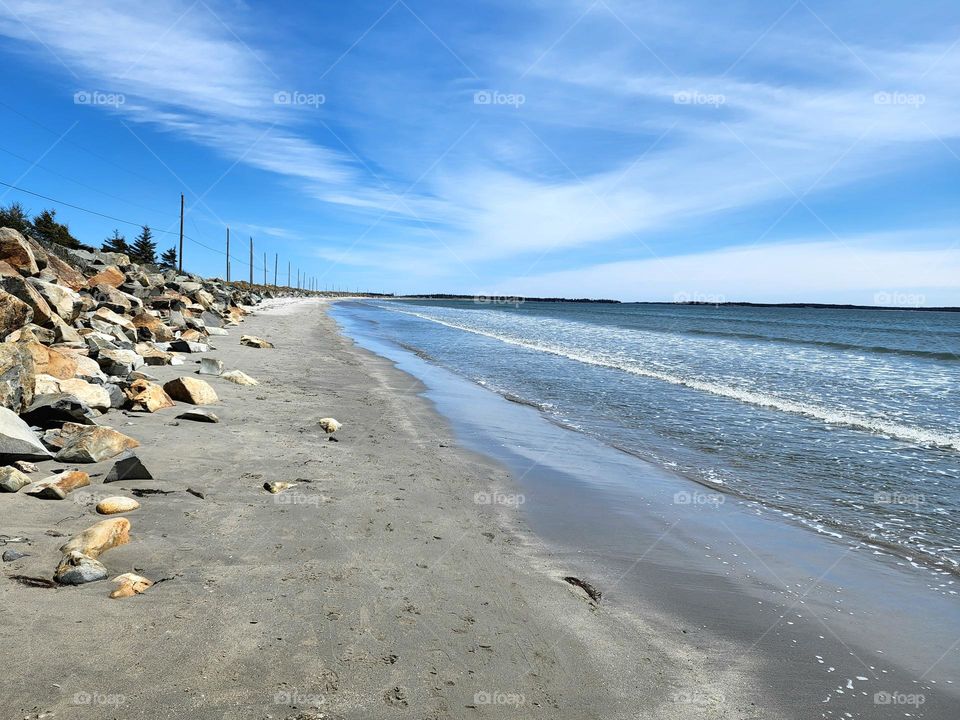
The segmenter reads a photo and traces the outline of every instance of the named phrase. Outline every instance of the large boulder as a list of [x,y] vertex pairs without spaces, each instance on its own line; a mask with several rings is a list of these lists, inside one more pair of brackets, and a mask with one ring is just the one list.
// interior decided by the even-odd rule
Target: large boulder
[[162,386],[144,379],[139,379],[132,382],[125,392],[130,402],[130,410],[152,413],[164,408],[173,407],[174,403]]
[[129,319],[105,307],[100,307],[94,313],[92,319],[108,325],[116,326],[129,331],[135,332],[136,328]]
[[139,446],[139,442],[108,427],[102,426],[86,426],[67,422],[60,431],[59,440],[63,442],[61,449],[57,452],[56,459],[62,462],[78,462],[87,463],[98,462],[112,458],[125,451]]
[[80,533],[70,538],[68,542],[59,548],[64,555],[73,552],[78,552],[90,558],[97,558],[105,551],[129,542],[130,521],[125,518],[114,518],[99,522]]
[[53,348],[45,346],[36,341],[22,342],[21,347],[31,354],[35,367],[35,373],[49,375],[59,379],[66,379],[75,377],[77,370],[77,362],[74,358]]
[[30,428],[17,414],[6,408],[0,408],[0,460],[6,461],[24,459],[22,460],[48,459],[50,454]]
[[12,343],[0,343],[0,406],[10,409],[18,413],[28,407],[33,400],[35,383],[35,366],[32,355],[20,346]]
[[54,312],[62,318],[65,322],[69,323],[76,319],[83,308],[84,303],[80,295],[69,288],[58,284],[44,281],[37,278],[29,278],[28,281],[46,301]]
[[126,281],[124,273],[114,266],[108,266],[92,277],[87,282],[87,286],[93,288],[99,285],[106,285],[116,289]]
[[96,301],[98,307],[105,307],[117,313],[122,314],[129,313],[132,307],[131,297],[117,289],[109,285],[102,283],[91,288],[89,292]]
[[32,321],[33,311],[28,304],[0,288],[0,340],[4,339],[9,335]]
[[104,483],[133,480],[148,480],[153,479],[152,475],[135,453],[131,451],[124,451],[115,461],[113,466],[104,479]]
[[66,422],[70,422],[87,425],[94,425],[96,416],[90,408],[76,397],[65,393],[47,394],[38,396],[27,410],[21,414],[22,419],[32,426],[43,428],[59,427]]
[[48,265],[46,271],[56,278],[56,282],[74,291],[78,291],[87,286],[87,281],[83,274],[61,259],[51,252],[48,256]]
[[27,276],[36,275],[39,271],[35,256],[30,245],[20,233],[13,228],[0,228],[0,259],[6,262],[17,270],[22,275]]
[[33,311],[33,322],[42,325],[48,324],[54,314],[49,305],[39,292],[24,278],[18,275],[12,276],[0,277],[0,287],[7,292],[26,303]]
[[174,333],[172,329],[168,327],[158,318],[146,312],[141,312],[133,317],[131,321],[136,329],[139,338],[160,342],[171,342],[174,338]]
[[132,350],[114,349],[102,349],[98,354],[97,360],[101,369],[109,375],[116,376],[125,376],[140,367],[144,366],[144,359],[138,354]]
[[44,480],[35,482],[23,488],[22,493],[44,499],[64,499],[71,492],[82,487],[90,486],[89,475],[81,471],[67,471]]
[[169,396],[175,400],[195,405],[204,405],[218,402],[219,398],[212,387],[205,381],[195,378],[185,376],[167,382],[163,387]]

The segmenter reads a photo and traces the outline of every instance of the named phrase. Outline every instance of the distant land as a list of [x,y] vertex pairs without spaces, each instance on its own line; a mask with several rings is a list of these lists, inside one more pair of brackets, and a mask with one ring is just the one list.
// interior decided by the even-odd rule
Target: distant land
[[562,303],[595,303],[620,304],[621,301],[608,299],[573,298],[551,297],[527,297],[503,295],[466,295],[437,293],[433,294],[405,295],[395,296],[396,299],[422,299],[445,300],[466,300],[480,304],[502,305],[516,304],[528,302]]

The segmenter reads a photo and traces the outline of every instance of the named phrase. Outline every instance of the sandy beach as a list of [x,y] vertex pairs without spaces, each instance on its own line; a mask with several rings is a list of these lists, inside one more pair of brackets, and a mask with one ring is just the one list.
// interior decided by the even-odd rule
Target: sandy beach
[[[420,383],[341,336],[319,301],[305,300],[259,310],[228,336],[213,338],[213,356],[261,381],[257,387],[242,387],[209,377],[220,397],[218,425],[177,421],[178,407],[148,415],[113,411],[102,421],[144,442],[138,453],[156,480],[102,484],[102,475],[61,502],[44,502],[20,495],[7,497],[3,534],[29,537],[28,557],[5,566],[6,575],[48,576],[65,538],[96,522],[95,501],[139,488],[169,492],[144,496],[141,509],[130,514],[132,540],[102,557],[112,575],[133,570],[158,582],[144,594],[122,601],[108,599],[108,582],[45,590],[5,581],[0,588],[4,618],[0,635],[8,662],[0,715],[11,718],[183,718],[557,717],[581,718],[690,717],[766,717],[753,692],[730,693],[745,678],[726,677],[728,696],[745,698],[718,709],[675,702],[676,692],[702,681],[697,648],[673,640],[658,626],[631,618],[564,581],[564,570],[546,557],[516,515],[477,500],[477,493],[511,492],[507,471],[456,446],[447,425],[420,396]],[[238,344],[239,329],[274,341],[276,350],[255,349]],[[342,421],[333,443],[315,424],[324,415]],[[196,369],[188,366],[151,368],[162,382]],[[275,496],[262,489],[265,481],[293,481],[297,486]],[[108,462],[84,467],[92,474],[108,471]],[[63,466],[48,460],[43,471]]]

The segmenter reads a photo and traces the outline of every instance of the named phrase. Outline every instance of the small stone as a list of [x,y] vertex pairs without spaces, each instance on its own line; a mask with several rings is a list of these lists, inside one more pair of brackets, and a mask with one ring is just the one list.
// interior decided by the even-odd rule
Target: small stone
[[211,357],[201,358],[199,372],[200,375],[207,375],[220,376],[223,372],[224,365],[222,361]]
[[99,514],[108,515],[130,512],[139,508],[140,506],[139,502],[135,499],[122,496],[111,496],[100,501],[96,506],[96,510]]
[[154,478],[136,454],[131,451],[127,451],[118,457],[113,466],[104,479],[104,483],[109,483],[128,480],[149,480]]
[[199,408],[195,408],[178,415],[176,419],[181,419],[199,422],[214,423],[219,423],[220,421],[218,416],[210,410]]
[[210,351],[210,346],[204,343],[185,340],[175,340],[170,343],[170,348],[172,351],[189,353],[202,353]]
[[24,473],[33,473],[38,471],[38,467],[33,463],[24,460],[20,460],[13,463],[13,466],[19,470]]
[[239,343],[246,346],[263,349],[271,349],[275,347],[273,344],[266,340],[255,336],[247,335],[242,335]]
[[343,425],[334,418],[321,418],[318,422],[318,424],[322,430],[328,434],[336,433]]
[[78,585],[105,579],[108,575],[106,567],[97,560],[77,551],[72,551],[65,554],[57,568],[54,577],[55,582],[67,585]]
[[2,557],[3,562],[12,562],[17,560],[28,556],[29,555],[13,549],[9,549],[3,552]]
[[90,484],[89,475],[81,471],[69,471],[51,477],[44,480],[35,482],[23,488],[23,493],[37,498],[62,500],[72,491]]
[[61,429],[61,437],[66,441],[55,457],[62,462],[98,462],[114,457],[122,452],[139,446],[139,442],[106,426],[82,426],[67,422]]
[[272,494],[277,494],[296,486],[296,483],[280,481],[265,482],[263,488]]
[[196,378],[188,377],[180,377],[166,383],[163,388],[173,400],[198,405],[217,403],[219,399],[214,390],[207,382]]
[[59,549],[62,553],[67,554],[75,551],[91,558],[98,558],[103,552],[117,546],[125,544],[129,541],[130,521],[125,518],[114,518],[101,521],[73,537]]
[[117,589],[111,592],[109,598],[116,599],[130,597],[134,595],[143,593],[154,584],[153,581],[134,573],[126,573],[114,578],[112,582],[118,585]]
[[5,492],[17,492],[22,488],[31,484],[31,479],[17,468],[8,466],[6,467],[0,467],[0,491]]
[[248,386],[258,385],[259,382],[245,373],[239,370],[235,370],[223,373],[221,377],[231,382],[239,385]]

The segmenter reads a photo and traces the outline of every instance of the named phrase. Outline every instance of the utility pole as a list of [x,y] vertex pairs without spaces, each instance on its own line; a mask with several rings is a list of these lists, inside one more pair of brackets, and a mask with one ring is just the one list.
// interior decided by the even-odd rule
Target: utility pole
[[231,269],[230,246],[230,231],[229,226],[226,229],[226,279],[229,283],[231,279]]
[[288,282],[287,287],[290,288],[291,286],[291,263],[292,262],[288,261]]
[[277,282],[278,260],[278,253],[275,253],[275,263],[274,282],[273,284],[275,288],[277,286]]
[[179,272],[183,274],[183,253],[184,221],[184,196],[181,192],[180,215],[179,244]]
[[264,283],[263,283],[266,288],[267,285],[267,253],[264,253]]
[[249,243],[249,252],[250,256],[249,263],[250,267],[249,274],[249,280],[251,287],[254,282],[254,261],[253,244],[253,240],[250,236]]
[[298,276],[297,287],[298,291],[300,289],[301,281],[300,273],[300,269],[298,267]]

